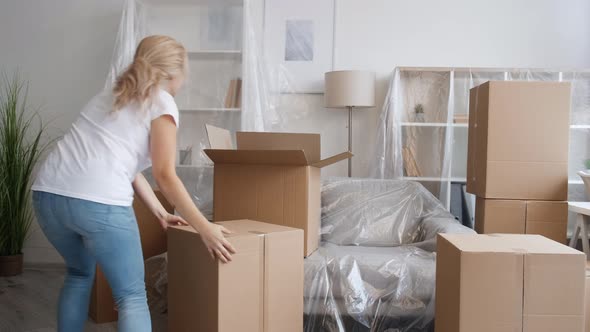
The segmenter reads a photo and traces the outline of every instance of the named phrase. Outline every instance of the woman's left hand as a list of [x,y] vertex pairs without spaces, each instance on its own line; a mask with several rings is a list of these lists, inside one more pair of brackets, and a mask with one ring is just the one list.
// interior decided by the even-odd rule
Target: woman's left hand
[[182,218],[182,217],[168,213],[166,213],[163,218],[159,218],[158,220],[161,226],[166,231],[168,226],[185,226],[189,224]]

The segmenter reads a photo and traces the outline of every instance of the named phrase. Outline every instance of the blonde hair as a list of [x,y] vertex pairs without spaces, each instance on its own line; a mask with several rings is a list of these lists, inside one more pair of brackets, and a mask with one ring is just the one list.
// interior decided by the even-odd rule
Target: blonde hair
[[144,38],[139,44],[136,50],[132,64],[117,78],[113,91],[115,99],[114,104],[114,111],[118,110],[132,102],[138,102],[142,109],[150,102],[153,95],[163,80],[171,80],[180,75],[185,75],[187,70],[187,53],[183,45],[171,37],[158,35],[152,35]]

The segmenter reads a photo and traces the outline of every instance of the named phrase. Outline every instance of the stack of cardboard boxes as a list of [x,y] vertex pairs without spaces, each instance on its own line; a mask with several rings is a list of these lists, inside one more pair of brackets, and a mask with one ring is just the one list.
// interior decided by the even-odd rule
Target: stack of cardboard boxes
[[562,243],[566,242],[567,212],[569,119],[570,109],[570,83],[554,82],[490,81],[470,90],[467,184],[467,191],[477,196],[475,226],[477,233],[498,233],[539,234]]
[[477,196],[475,225],[478,232],[491,234],[439,234],[437,242],[436,282],[436,332],[506,331],[547,332],[582,332],[585,325],[585,286],[587,288],[586,255],[565,245],[567,222],[567,187],[570,92],[570,83],[526,82],[496,82],[492,81],[471,89],[470,100],[467,191]]

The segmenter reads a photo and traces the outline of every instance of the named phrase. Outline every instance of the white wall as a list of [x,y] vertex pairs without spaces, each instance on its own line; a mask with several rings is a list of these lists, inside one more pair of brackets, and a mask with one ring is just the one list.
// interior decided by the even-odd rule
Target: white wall
[[[337,0],[335,52],[335,69],[367,69],[376,71],[378,79],[377,107],[355,113],[354,174],[359,176],[366,175],[380,108],[385,94],[388,75],[397,66],[466,66],[489,67],[590,67],[590,2],[583,0],[524,0],[518,1],[506,0],[484,1],[462,0]],[[0,68],[9,70],[18,66],[31,82],[32,101],[42,106],[44,116],[58,129],[65,130],[71,123],[83,105],[104,83],[119,21],[122,0],[81,1],[76,0],[37,1],[33,0],[1,0],[0,8]],[[322,133],[324,155],[346,150],[346,129],[347,115],[345,111],[323,109],[322,95],[292,95],[291,105],[308,105],[310,109],[306,116],[290,123],[289,129]],[[27,262],[57,262],[59,258],[35,226],[25,250]],[[345,175],[346,163],[340,163],[325,170],[326,175]]]
[[[30,97],[32,105],[39,105],[44,119],[51,119],[50,133],[55,136],[67,129],[75,118],[83,105],[104,85],[121,14],[122,0],[82,1],[76,0],[43,1],[33,0],[0,0],[0,69],[10,73],[17,67],[30,82]],[[61,258],[47,241],[35,222],[24,252],[26,261],[43,263],[60,262]]]

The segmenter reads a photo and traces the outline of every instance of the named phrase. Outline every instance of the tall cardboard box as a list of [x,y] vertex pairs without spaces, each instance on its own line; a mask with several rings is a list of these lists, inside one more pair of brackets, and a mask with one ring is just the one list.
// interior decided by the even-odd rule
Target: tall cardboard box
[[351,152],[346,152],[321,160],[321,143],[319,134],[236,132],[237,149],[232,149],[230,131],[210,126],[207,127],[211,149],[203,150],[214,163],[214,221],[220,221],[242,219],[250,219],[273,224],[303,229],[305,238],[303,254],[307,256],[318,248],[320,237],[321,198],[320,191],[320,172],[321,168],[351,157]]
[[571,88],[569,82],[490,81],[470,90],[468,148],[467,191],[481,198],[567,201],[570,102]]
[[486,199],[477,197],[476,202],[475,231],[482,234],[499,233],[524,234],[535,234],[542,235],[555,241],[565,244],[567,240],[566,236],[568,217],[568,206],[566,201],[532,201],[518,200]]
[[508,234],[474,235],[440,234],[437,241],[435,324],[436,332],[556,332],[582,332],[584,327],[585,254],[539,235],[518,235]]
[[197,232],[190,227],[171,227],[168,232],[168,330],[178,332],[186,331],[229,332],[239,331],[258,332],[299,332],[303,330],[303,258],[301,254],[303,247],[303,230],[247,220],[219,222],[233,233],[226,238],[237,250],[230,263],[224,264],[212,259]]
[[[133,207],[137,222],[140,234],[143,256],[146,259],[167,252],[166,234],[162,229],[157,219],[145,205],[141,200],[136,197],[133,203]],[[90,300],[89,313],[90,318],[97,323],[103,323],[116,321],[118,315],[115,309],[115,304],[111,289],[101,269],[97,265],[97,269]],[[173,213],[175,208],[167,201],[161,192],[156,190],[155,193],[157,197],[168,212]]]

